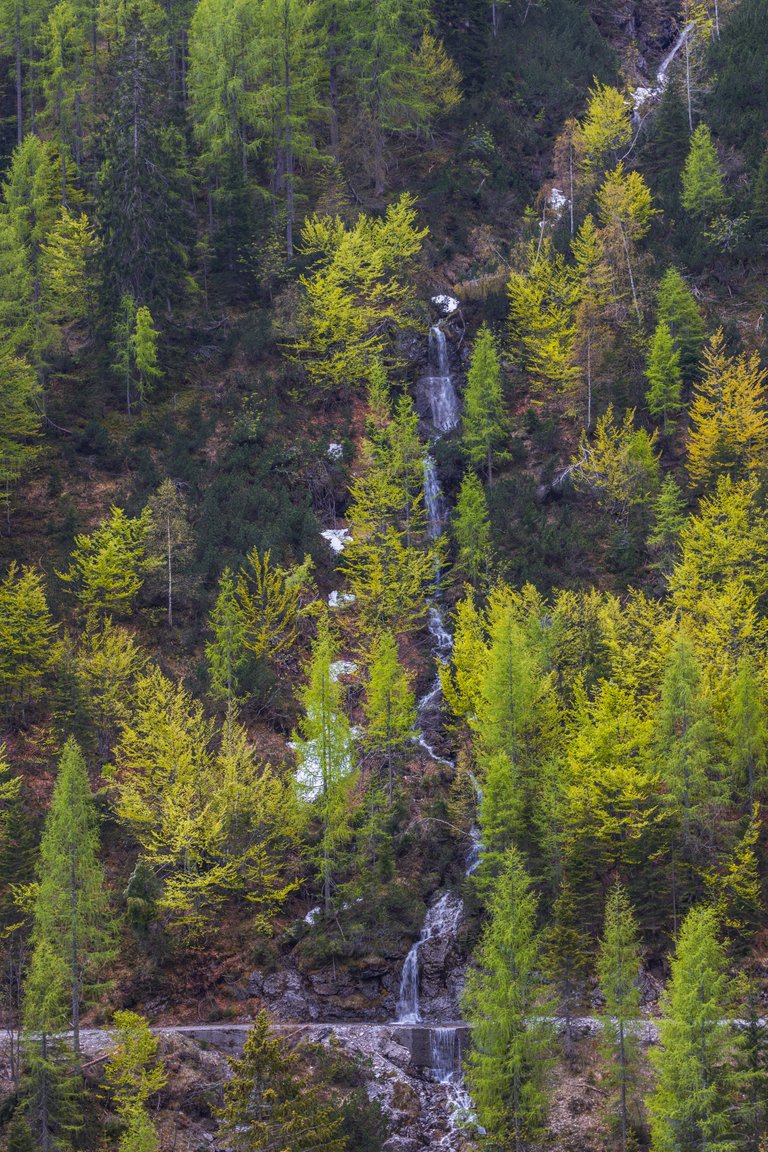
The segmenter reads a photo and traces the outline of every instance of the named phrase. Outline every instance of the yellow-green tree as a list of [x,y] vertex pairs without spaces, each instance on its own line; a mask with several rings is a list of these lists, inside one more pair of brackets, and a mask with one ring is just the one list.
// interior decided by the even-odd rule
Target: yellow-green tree
[[7,705],[19,704],[23,715],[26,704],[41,693],[43,679],[53,664],[55,655],[53,645],[56,629],[48,606],[42,575],[33,568],[21,568],[13,561],[0,584],[0,694]]
[[410,675],[400,664],[395,639],[391,633],[385,632],[376,638],[372,647],[364,711],[367,723],[365,737],[366,747],[384,757],[387,770],[389,808],[392,808],[396,760],[416,734],[416,710]]
[[532,242],[526,251],[526,268],[511,274],[507,288],[509,303],[509,332],[512,351],[524,372],[530,377],[535,390],[568,394],[573,388],[580,374],[574,359],[575,314],[578,292],[572,268],[565,261],[561,254],[555,252],[547,239],[539,248]]
[[688,449],[688,469],[693,482],[703,484],[724,473],[735,476],[762,475],[768,461],[768,413],[765,402],[764,385],[768,371],[762,367],[757,353],[730,356],[726,349],[724,333],[721,328],[713,337],[705,353],[703,376],[695,391],[690,411],[691,427]]
[[146,511],[138,518],[127,517],[123,509],[113,506],[109,520],[104,520],[91,535],[77,535],[69,567],[66,571],[58,573],[63,582],[71,588],[84,609],[102,615],[126,615],[131,612],[136,598],[144,583],[146,568],[145,542],[149,526],[149,516]]
[[596,196],[599,217],[603,226],[606,247],[612,254],[612,260],[615,267],[623,263],[626,267],[636,319],[641,325],[642,319],[634,270],[634,254],[637,243],[647,234],[656,211],[653,207],[651,192],[642,175],[636,171],[625,171],[623,163],[619,164],[607,175]]
[[632,127],[629,102],[626,96],[616,88],[596,82],[594,88],[590,89],[587,110],[578,127],[578,148],[581,166],[590,176],[598,175],[611,164],[616,164],[632,138]]

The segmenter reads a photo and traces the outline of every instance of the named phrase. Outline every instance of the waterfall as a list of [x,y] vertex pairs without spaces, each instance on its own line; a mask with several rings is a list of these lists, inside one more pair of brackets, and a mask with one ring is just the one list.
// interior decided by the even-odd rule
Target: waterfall
[[444,433],[451,430],[458,424],[460,412],[459,405],[450,370],[449,355],[445,334],[439,326],[432,326],[429,335],[429,366],[430,374],[424,378],[423,384],[430,407],[433,425],[438,433]]
[[419,954],[425,943],[434,939],[451,939],[455,938],[463,913],[463,903],[458,895],[445,891],[427,912],[418,940],[414,944],[407,955],[403,967],[397,1009],[397,1021],[401,1023],[419,1023],[422,1019],[419,991],[420,970],[419,963]]
[[431,1030],[430,1037],[430,1069],[433,1077],[438,1083],[445,1084],[454,1082],[460,1074],[462,1054],[461,1049],[461,1032],[455,1027],[436,1027]]

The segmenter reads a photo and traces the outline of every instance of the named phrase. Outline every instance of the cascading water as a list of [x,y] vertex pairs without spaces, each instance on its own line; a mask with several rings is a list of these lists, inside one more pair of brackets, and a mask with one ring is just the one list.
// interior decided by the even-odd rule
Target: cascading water
[[430,328],[429,339],[429,364],[430,374],[424,378],[423,384],[431,412],[432,422],[438,434],[448,432],[458,424],[460,412],[459,404],[451,374],[448,348],[445,333],[436,325]]
[[463,902],[455,893],[444,892],[428,911],[423,924],[419,938],[410,949],[403,966],[397,1010],[397,1020],[401,1023],[418,1023],[422,1021],[419,992],[420,969],[419,962],[419,953],[426,943],[435,939],[451,939],[455,938],[463,912]]

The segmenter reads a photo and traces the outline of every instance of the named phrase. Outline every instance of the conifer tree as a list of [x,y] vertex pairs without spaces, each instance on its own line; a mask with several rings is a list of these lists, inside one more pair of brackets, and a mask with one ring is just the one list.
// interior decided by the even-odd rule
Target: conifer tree
[[103,614],[127,615],[143,585],[146,567],[145,541],[149,526],[149,517],[145,511],[139,518],[129,518],[121,508],[112,507],[110,518],[106,520],[90,535],[75,536],[75,546],[68,570],[57,575],[71,587],[85,610]]
[[619,1113],[619,1148],[625,1152],[631,1147],[631,1131],[638,1126],[641,1089],[639,1078],[639,1049],[634,1027],[639,1017],[640,1001],[639,982],[641,963],[638,934],[633,912],[625,891],[617,884],[609,895],[606,906],[605,923],[598,962],[598,976],[605,1005],[602,1025],[606,1054],[610,1063],[613,1086],[618,1095]]
[[264,1148],[289,1149],[293,1152],[345,1152],[347,1145],[342,1130],[343,1116],[337,1108],[323,1099],[318,1091],[302,1077],[299,1065],[299,1055],[270,1034],[266,1013],[261,1012],[248,1034],[242,1058],[231,1060],[232,1076],[225,1082],[223,1107],[219,1113],[220,1131],[225,1147],[232,1152],[260,1152]]
[[456,568],[476,588],[483,579],[488,579],[491,550],[491,530],[487,502],[482,484],[474,471],[467,471],[464,476],[457,501],[453,524],[453,530],[457,551]]
[[632,138],[632,126],[629,106],[625,97],[618,89],[596,82],[595,88],[590,89],[587,110],[578,130],[578,147],[582,166],[588,174],[599,174],[612,164],[616,164]]
[[724,473],[736,476],[761,475],[768,464],[768,409],[765,402],[764,383],[768,375],[768,369],[763,368],[757,353],[729,356],[726,350],[724,334],[721,328],[713,337],[705,353],[703,377],[696,390],[690,410],[691,428],[688,451],[688,469],[694,483],[704,483]]
[[0,344],[0,409],[4,415],[0,427],[0,508],[4,508],[8,528],[10,532],[10,515],[13,489],[19,480],[32,465],[37,455],[36,440],[39,434],[41,421],[39,412],[40,388],[34,371],[27,361],[10,353],[4,344]]
[[145,668],[146,657],[128,630],[120,625],[115,625],[109,617],[101,621],[96,614],[90,614],[86,620],[85,628],[74,656],[74,667],[86,699],[85,708],[97,740],[97,750],[100,758],[107,759],[118,732],[129,719],[135,701],[136,681]]
[[349,817],[350,793],[356,774],[353,764],[353,748],[349,721],[344,711],[341,687],[332,669],[335,653],[333,642],[327,628],[322,628],[314,645],[308,671],[308,681],[300,694],[303,712],[296,744],[299,765],[298,784],[303,798],[315,807],[321,826],[318,872],[322,887],[325,913],[331,913],[334,881],[338,866],[350,838]]
[[722,170],[712,138],[709,127],[701,123],[693,134],[689,151],[682,173],[682,190],[681,201],[684,208],[695,218],[703,222],[709,222],[724,205],[725,199]]
[[80,1051],[80,1016],[82,1005],[92,998],[95,985],[111,952],[111,923],[102,865],[99,860],[99,845],[97,816],[83,757],[75,740],[69,739],[63,750],[50,810],[47,816],[40,847],[39,886],[34,909],[33,943],[42,957],[48,948],[66,967],[70,996],[74,1051],[77,1057]]
[[407,745],[416,735],[416,710],[414,696],[410,685],[411,677],[399,662],[396,642],[391,633],[385,632],[375,639],[372,650],[364,710],[367,723],[365,742],[368,748],[384,756],[387,768],[388,790],[388,806],[392,808],[396,759]]
[[151,1097],[160,1092],[167,1082],[167,1076],[162,1062],[158,1055],[159,1043],[144,1017],[132,1011],[122,1010],[115,1013],[113,1020],[113,1042],[105,1068],[104,1083],[112,1099],[116,1113],[123,1119],[130,1121],[133,1116],[145,1110]]
[[660,571],[665,578],[671,575],[679,550],[680,533],[685,523],[685,502],[679,486],[671,474],[667,474],[662,483],[653,506],[653,527],[646,541],[654,557],[652,566]]
[[131,293],[123,293],[115,316],[111,349],[113,357],[112,370],[121,382],[124,388],[127,414],[131,415],[131,406],[134,384],[134,350],[132,339],[135,328],[136,314],[136,303]]
[[698,373],[705,336],[705,331],[702,316],[693,294],[677,268],[669,267],[659,286],[657,298],[658,312],[658,322],[666,324],[672,334],[676,348],[680,354],[680,369],[684,383],[691,383]]
[[748,969],[737,976],[735,988],[738,999],[738,1017],[743,1022],[737,1038],[738,1075],[743,1096],[739,1106],[738,1130],[745,1152],[761,1152],[768,1116],[768,1029],[757,976]]
[[729,1014],[731,999],[725,951],[718,938],[716,916],[711,908],[697,906],[689,912],[682,925],[671,967],[671,976],[663,1003],[659,1046],[651,1055],[656,1074],[656,1083],[648,1101],[653,1152],[698,1152],[703,1147],[714,1150],[729,1148],[731,1102],[729,1088],[731,1074],[729,1066],[733,1045],[725,1018]]
[[229,568],[225,568],[220,578],[217,596],[209,621],[212,639],[206,643],[205,651],[210,683],[210,693],[215,699],[226,701],[228,716],[237,703],[239,691],[239,676],[245,664],[244,625],[237,599],[234,578]]
[[748,655],[741,658],[731,690],[728,713],[727,739],[728,751],[728,766],[732,775],[731,784],[734,800],[746,797],[746,811],[750,818],[754,816],[757,804],[768,798],[768,731],[766,727],[766,715],[757,668],[752,658]]
[[476,338],[473,348],[464,396],[464,410],[462,426],[462,442],[467,459],[473,467],[485,469],[489,486],[493,485],[493,457],[504,437],[504,412],[500,363],[493,336],[487,325],[483,325]]
[[158,364],[157,348],[159,334],[154,325],[150,311],[145,305],[136,309],[134,330],[131,336],[131,346],[136,372],[137,389],[141,403],[145,402],[153,385],[161,376],[162,372]]
[[509,849],[490,901],[490,917],[476,954],[477,967],[470,970],[462,1000],[466,1018],[473,1028],[473,1041],[466,1067],[467,1082],[481,1123],[496,1146],[516,1152],[526,1152],[536,1146],[542,1132],[548,1099],[544,1085],[550,1035],[540,988],[541,940],[536,931],[537,902],[519,852]]
[[146,546],[149,564],[164,570],[167,607],[167,621],[170,628],[173,624],[174,593],[178,597],[180,588],[184,589],[191,549],[191,536],[187,503],[177,485],[171,479],[165,479],[146,505],[149,516],[149,524]]
[[665,434],[670,426],[672,417],[680,410],[682,377],[680,367],[680,353],[675,347],[671,333],[667,325],[662,320],[657,326],[650,346],[646,372],[648,383],[646,399],[651,416],[662,418]]
[[641,174],[636,171],[625,172],[624,163],[620,162],[606,177],[597,194],[598,213],[604,228],[607,246],[612,252],[615,263],[625,263],[637,322],[641,322],[641,314],[633,263],[634,246],[647,234],[656,211],[653,207],[651,192]]
[[80,322],[92,322],[95,297],[95,263],[98,252],[98,244],[94,229],[85,213],[75,214],[64,208],[42,247],[42,261],[41,268],[43,299],[49,321],[60,329],[65,325]]
[[0,584],[0,696],[8,706],[18,702],[23,719],[26,704],[41,693],[43,679],[52,666],[54,659],[53,643],[56,631],[48,605],[41,573],[31,568],[20,568],[13,561]]

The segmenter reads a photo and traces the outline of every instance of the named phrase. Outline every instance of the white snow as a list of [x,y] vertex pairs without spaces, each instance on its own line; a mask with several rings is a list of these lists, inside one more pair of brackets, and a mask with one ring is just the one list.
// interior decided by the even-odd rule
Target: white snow
[[340,460],[343,456],[344,449],[342,444],[334,442],[330,442],[327,451],[327,456],[334,460]]
[[346,607],[355,602],[356,597],[353,593],[341,592],[335,590],[328,594],[328,604],[330,608],[338,609]]
[[559,188],[553,187],[547,198],[547,202],[549,207],[556,217],[560,217],[569,203],[569,199]]
[[460,306],[460,301],[454,297],[446,294],[439,294],[431,298],[431,302],[436,309],[446,316],[451,314],[458,310]]
[[334,661],[330,666],[330,671],[332,679],[336,682],[341,676],[353,674],[357,670],[357,666],[354,662],[343,660]]
[[349,531],[345,528],[329,529],[321,531],[320,535],[328,542],[333,552],[337,554],[343,552],[345,545],[352,541]]
[[320,915],[322,911],[322,907],[318,905],[309,910],[303,918],[306,924],[313,925]]

